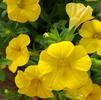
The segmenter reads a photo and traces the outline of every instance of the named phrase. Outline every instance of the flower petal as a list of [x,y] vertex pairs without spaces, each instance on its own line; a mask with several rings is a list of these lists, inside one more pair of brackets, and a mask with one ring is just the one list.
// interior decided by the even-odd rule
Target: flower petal
[[[14,7],[9,6],[11,7],[8,7],[7,12],[8,10],[8,16],[10,20],[17,21],[23,23],[24,23],[28,20],[24,12],[24,10],[23,10],[18,7],[12,8]],[[13,10],[10,10],[11,9]]]
[[26,34],[21,34],[17,37],[17,41],[19,41],[19,43],[22,48],[29,45],[30,41],[30,39],[28,35]]
[[57,63],[56,59],[55,59],[49,55],[47,54],[47,50],[43,50],[40,54],[39,63],[38,61],[38,66],[41,72],[43,72],[43,74],[49,73],[49,72],[53,70],[53,67],[51,67],[57,65]]
[[87,97],[85,100],[101,100],[101,87],[96,84],[93,85],[93,90],[92,91]]
[[[21,52],[19,52],[15,49],[13,48],[14,46],[13,47],[9,46],[6,48],[6,58],[12,60],[13,61],[17,58],[19,57],[20,53]],[[16,49],[16,46],[15,47]],[[15,54],[16,54],[16,55],[15,56]]]
[[86,22],[84,23],[79,31],[80,35],[84,38],[92,38],[95,32],[93,25],[91,21]]
[[37,96],[41,98],[46,98],[54,96],[53,95],[51,91],[44,87],[45,86],[40,83],[38,83],[34,81],[35,82],[32,82],[30,86],[27,88],[23,88],[18,90],[19,93],[24,94],[28,96],[33,97]]
[[[90,94],[93,89],[93,85],[91,79],[89,78],[87,82],[83,85],[76,89],[68,89],[68,88],[64,90],[65,93],[67,97],[71,98],[71,100],[77,100],[77,99],[81,100],[85,100],[85,99],[88,95],[89,94]],[[88,99],[87,98],[87,100],[88,100]]]
[[[57,68],[54,68],[54,70],[51,72],[47,74],[44,76],[44,80],[43,80],[46,86],[48,86],[51,90],[61,90],[64,89],[66,85],[66,79],[68,79],[68,77],[66,78],[65,74],[67,74],[65,73],[64,68],[58,68],[58,67]],[[56,67],[56,66],[55,66]]]
[[8,66],[9,70],[13,73],[15,73],[17,69],[18,65],[17,67],[16,63],[13,62],[12,64]]
[[101,21],[96,20],[92,20],[93,25],[95,32],[95,33],[100,34],[101,34]]
[[36,21],[38,19],[41,12],[41,9],[39,4],[35,4],[31,7],[32,6],[26,6],[25,11],[24,9],[24,13],[29,21]]
[[101,55],[101,40],[98,40],[98,45],[99,45],[97,50],[97,54],[100,55]]
[[86,50],[81,46],[75,46],[74,53],[73,51],[70,58],[73,58],[71,60],[72,64],[71,62],[72,67],[82,71],[88,71],[90,69],[91,65],[91,60],[89,56],[87,54]]
[[25,72],[27,75],[28,76],[31,78],[40,78],[43,74],[41,76],[42,71],[41,73],[38,67],[38,65],[31,65],[29,66],[25,69]]
[[98,41],[97,39],[89,38],[83,38],[81,39],[79,44],[83,46],[84,46],[84,47],[88,53],[92,53],[96,52],[99,46]]
[[31,82],[29,78],[25,76],[24,72],[20,71],[19,70],[15,78],[15,82],[18,88],[26,88],[30,85],[30,81]]
[[85,8],[85,6],[83,4],[79,3],[78,4],[74,3],[68,3],[66,6],[66,11],[69,16],[70,17],[77,16],[75,15],[80,15],[81,13]]
[[24,94],[31,97],[37,96],[38,89],[37,91],[38,87],[38,83],[37,82],[33,82],[33,84],[31,83],[29,87],[25,88],[19,88],[18,92],[22,94]]
[[87,82],[88,78],[88,74],[85,72],[80,71],[76,70],[75,70],[71,68],[68,72],[69,73],[65,72],[66,73],[67,73],[66,77],[67,75],[67,80],[65,80],[66,82],[66,87],[70,89],[76,89],[83,85]]
[[5,1],[9,6],[9,4],[12,5],[16,5],[17,1],[18,0],[5,0]]
[[47,50],[47,52],[49,55],[54,57],[60,59],[67,57],[70,55],[74,48],[74,46],[71,42],[67,41],[62,41],[64,42],[55,43],[49,46]]
[[30,5],[39,3],[39,0],[28,0],[30,1],[26,0],[23,0],[23,5],[28,6]]
[[68,3],[66,6],[66,11],[69,16],[70,20],[69,23],[69,27],[70,29],[74,27],[75,25],[76,28],[81,24],[84,22],[89,20],[93,18],[92,15],[92,13],[93,9],[89,6],[85,7],[83,4],[79,3]]
[[28,62],[30,55],[28,50],[26,46],[25,48],[23,48],[22,52],[21,50],[21,55],[16,59],[13,61],[15,62],[17,66],[22,66],[26,64]]

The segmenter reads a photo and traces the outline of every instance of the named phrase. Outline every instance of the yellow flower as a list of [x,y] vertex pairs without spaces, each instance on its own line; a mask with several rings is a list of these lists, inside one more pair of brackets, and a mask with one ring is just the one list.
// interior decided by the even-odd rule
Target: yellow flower
[[66,6],[66,11],[70,19],[69,23],[69,27],[70,29],[74,27],[75,25],[76,28],[81,24],[93,18],[92,15],[93,9],[89,6],[85,7],[83,4],[79,3],[68,3]]
[[48,86],[54,90],[56,90],[63,89],[65,86],[69,88],[75,88],[79,86],[81,86],[81,84],[84,84],[88,78],[88,74],[85,72],[89,70],[91,65],[91,61],[85,50],[82,46],[74,46],[71,42],[67,41],[62,41],[64,42],[55,43],[50,45],[46,50],[42,51],[40,55],[39,64],[40,70],[44,73],[46,73],[47,72],[45,80],[46,80],[46,84],[48,84]]
[[91,92],[84,100],[101,100],[101,87],[99,85],[95,84],[93,84],[93,90]]
[[8,16],[10,20],[17,21],[23,23],[27,22],[28,21],[36,21],[38,18],[40,14],[41,10],[39,3],[38,5],[39,1],[40,0],[5,0],[5,1],[7,5],[7,10]]
[[97,20],[91,20],[93,21],[89,21],[83,24],[79,32],[82,38],[80,41],[80,44],[84,46],[88,53],[92,53],[97,52],[98,55],[101,55],[101,22]]
[[25,71],[24,72],[20,71],[18,71],[17,76],[15,78],[15,82],[18,88],[19,88],[18,92],[22,94],[24,94],[28,96],[33,97],[37,96],[41,98],[46,98],[54,96],[53,95],[51,91],[50,92],[49,87],[48,89],[46,85],[45,87],[44,80],[44,74],[41,72],[40,71],[38,67],[39,66],[33,65],[29,66],[25,69]]
[[[90,78],[89,78],[87,82],[82,86],[76,89],[71,89],[65,88],[64,90],[65,96],[66,96],[72,100],[85,100],[85,99],[88,95],[89,94],[90,94],[93,89],[93,84]],[[96,100],[96,99],[95,98],[95,100]]]
[[12,62],[10,66],[9,64],[9,70],[13,72],[13,73],[16,72],[17,68],[17,67],[22,66],[26,64],[28,62],[29,58],[30,54],[29,56],[29,52],[27,48],[27,47],[30,42],[30,40],[29,36],[24,34],[21,34],[17,37],[12,39],[9,43],[9,44],[6,49],[6,58],[11,60]]
[[73,90],[74,89],[68,90],[70,89],[64,90],[66,96],[70,98],[72,99],[70,100],[101,100],[101,87],[96,84],[92,83],[91,79],[89,79],[86,83],[86,84],[82,86],[77,89]]

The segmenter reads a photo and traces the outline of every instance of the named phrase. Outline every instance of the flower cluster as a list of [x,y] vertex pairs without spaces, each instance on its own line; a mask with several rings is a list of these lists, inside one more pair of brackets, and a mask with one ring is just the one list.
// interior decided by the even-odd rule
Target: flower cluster
[[[29,50],[27,46],[29,45],[31,41],[30,37],[26,34],[21,34],[11,40],[8,45],[6,49],[6,58],[10,60],[11,60],[11,64],[8,67],[10,71],[14,73],[17,72],[17,74],[15,77],[15,83],[18,88],[18,92],[25,95],[32,97],[49,98],[53,97],[54,96],[53,91],[58,91],[62,90],[67,98],[69,98],[72,100],[101,100],[100,93],[101,95],[101,89],[99,85],[93,82],[89,74],[87,73],[90,71],[92,63],[91,56],[94,52],[101,56],[101,22],[96,19],[92,16],[93,9],[89,6],[85,7],[83,4],[79,3],[68,3],[66,6],[66,11],[69,17],[69,27],[68,29],[70,33],[67,34],[71,35],[75,34],[71,32],[72,29],[76,30],[81,24],[81,28],[80,28],[78,33],[81,37],[79,43],[77,44],[71,41],[69,41],[65,40],[56,42],[51,44],[45,49],[41,51],[39,55],[38,64],[32,64],[27,66],[29,60],[31,55]],[[29,21],[35,21],[38,19],[41,10],[39,4],[39,0],[4,0],[7,5],[7,11],[9,19],[23,23]],[[19,68],[19,70],[17,69],[18,67],[22,67],[26,69],[23,71]],[[47,35],[48,37],[48,32]]]

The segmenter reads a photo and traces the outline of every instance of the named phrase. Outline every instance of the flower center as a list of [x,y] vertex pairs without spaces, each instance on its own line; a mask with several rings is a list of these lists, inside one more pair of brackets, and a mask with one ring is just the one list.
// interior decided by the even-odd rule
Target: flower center
[[70,63],[67,58],[63,58],[65,59],[61,59],[59,62],[59,66],[62,67],[68,67],[69,66],[70,68]]
[[20,56],[18,55],[20,55],[22,50],[21,49],[20,47],[14,47],[16,48],[12,48],[16,51],[16,55]]
[[17,50],[15,51],[21,52],[21,48],[19,47],[15,49]]
[[37,87],[39,85],[42,84],[42,81],[39,79],[32,79],[31,84],[33,84],[31,85],[36,84]]
[[22,9],[24,8],[24,0],[18,0],[17,3],[18,7]]
[[97,34],[99,33],[95,34],[94,33],[93,38],[100,39],[101,39],[101,34]]
[[21,50],[22,52],[21,47],[12,47],[12,49],[14,53],[13,56],[15,54],[17,56],[14,56],[14,59],[18,58],[21,54]]

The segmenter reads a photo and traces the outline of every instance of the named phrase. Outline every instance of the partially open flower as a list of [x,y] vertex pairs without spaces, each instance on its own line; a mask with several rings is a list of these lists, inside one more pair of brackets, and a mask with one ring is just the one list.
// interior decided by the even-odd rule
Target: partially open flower
[[92,14],[93,10],[90,6],[85,7],[83,4],[79,3],[68,3],[66,6],[66,11],[70,19],[69,20],[69,29],[74,28],[72,27],[76,27],[76,28],[81,24],[93,18]]

